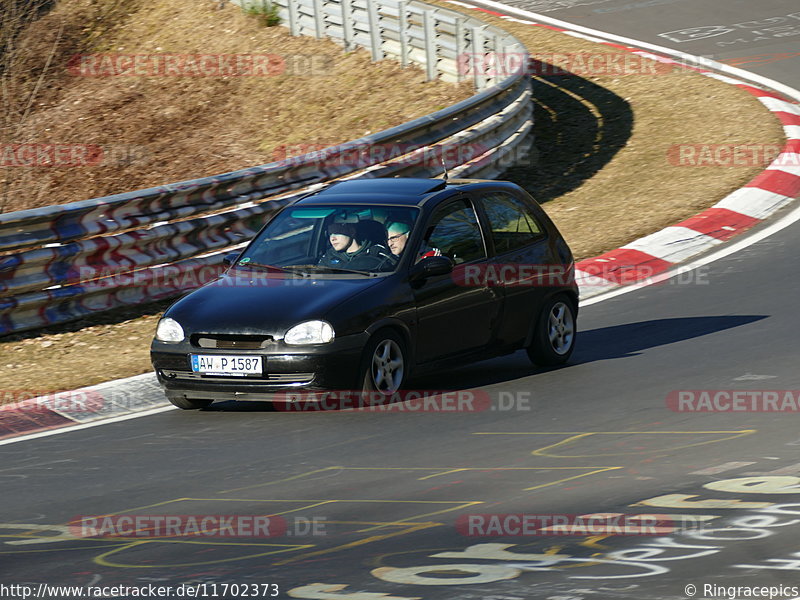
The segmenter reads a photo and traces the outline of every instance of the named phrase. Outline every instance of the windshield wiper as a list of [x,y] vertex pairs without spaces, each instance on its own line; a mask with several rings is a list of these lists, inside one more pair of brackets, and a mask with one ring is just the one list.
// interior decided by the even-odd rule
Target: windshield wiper
[[278,266],[251,262],[247,262],[242,264],[237,263],[232,266],[235,268],[243,268],[254,267],[267,270],[278,272],[286,272],[286,269]]
[[377,273],[365,271],[320,265],[287,265],[284,269],[295,269],[314,270],[335,273],[350,273],[363,275],[371,277],[376,277]]

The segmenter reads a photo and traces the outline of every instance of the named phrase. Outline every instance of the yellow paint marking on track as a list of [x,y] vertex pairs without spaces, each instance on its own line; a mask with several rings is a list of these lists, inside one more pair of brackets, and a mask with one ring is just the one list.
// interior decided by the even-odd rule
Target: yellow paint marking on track
[[625,467],[606,467],[573,476],[560,479],[555,481],[534,486],[526,488],[522,491],[531,491],[563,483],[598,473],[600,473],[612,470],[621,469]]
[[350,521],[330,520],[326,520],[325,524],[367,525],[405,526],[412,525],[442,525],[442,523],[428,522],[422,522],[400,521],[395,522],[375,521]]
[[[138,540],[123,547],[106,552],[94,558],[93,562],[101,566],[120,568],[131,568],[140,569],[190,567],[224,563],[245,560],[313,547],[313,545],[291,545],[269,544],[230,543],[222,542],[201,542],[170,540],[155,541],[143,540]],[[175,543],[220,546],[266,546],[277,547],[277,549],[266,552],[230,558],[207,561],[172,564],[155,564],[137,565],[113,562],[108,560],[108,557],[140,545],[154,543]]]
[[339,503],[355,502],[364,503],[406,503],[413,504],[417,503],[424,504],[443,504],[466,503],[483,503],[483,501],[461,500],[446,501],[442,500],[437,501],[433,500],[399,500],[377,499],[352,499],[348,498],[328,500],[312,499],[259,499],[211,498],[184,498],[180,500],[203,501],[238,502],[296,502]]
[[[476,432],[472,435],[568,435],[566,439],[531,451],[531,455],[552,458],[591,458],[601,456],[619,456],[672,451],[726,441],[753,434],[758,431],[754,429],[731,431],[727,430],[705,431],[628,431],[606,432],[564,432],[560,433],[550,432]],[[580,454],[576,455],[556,454],[550,452],[554,449],[571,444],[581,439],[598,435],[698,435],[731,434],[722,438],[650,450],[638,450],[627,452]]]
[[225,494],[245,490],[247,490],[290,481],[320,473],[333,470],[340,470],[346,468],[341,466],[331,466],[314,470],[288,477],[279,479],[237,488],[233,488],[228,490],[224,490],[218,493]]
[[590,469],[614,469],[622,467],[592,466],[554,466],[540,467],[479,467],[459,468],[437,473],[416,479],[419,481],[430,479],[452,473],[468,471],[505,471],[528,470],[567,470]]
[[444,475],[471,470],[466,468],[457,468],[437,473],[436,473],[419,478],[418,477],[418,481],[421,481]]
[[126,514],[145,509],[152,508],[169,504],[182,501],[188,500],[190,498],[177,498],[175,499],[167,500],[160,502],[142,506],[130,508],[119,511],[109,513],[102,515],[94,515],[95,517],[100,518],[122,514]]
[[305,503],[303,506],[278,512],[271,512],[262,516],[275,516],[282,515],[313,508],[336,502],[345,501],[345,502],[350,500],[295,500],[273,499],[249,499],[227,498],[182,498],[171,502],[185,501],[196,502],[241,502],[262,503],[267,502],[290,503]]
[[603,545],[599,543],[601,541],[609,537],[614,537],[607,535],[599,535],[595,536],[592,536],[583,541],[578,543],[578,545],[590,548],[601,550],[606,550],[610,548],[610,546]]
[[[5,552],[7,551],[0,551],[0,555],[7,554],[11,554],[15,555],[25,553],[59,552],[64,551],[84,551],[90,549],[86,546],[76,547],[60,546],[56,548],[41,548],[26,550],[21,549]],[[99,540],[101,539],[89,540],[87,537],[87,541],[104,542],[109,545],[125,545],[131,543],[127,541],[121,542],[118,540]]]
[[322,501],[307,505],[293,509],[277,512],[270,513],[270,515],[279,516],[284,515],[303,510],[307,510],[328,504],[335,501]]
[[[475,501],[477,502],[469,502],[453,507],[419,515],[415,515],[395,522],[393,523],[402,523],[407,522],[413,519],[420,519],[424,517],[428,517],[458,510],[483,503],[483,502]],[[387,525],[381,525],[358,531],[358,533],[363,533],[383,528]]]
[[291,558],[276,562],[273,566],[281,566],[304,559],[332,553],[375,542],[403,535],[414,533],[421,530],[439,526],[442,525],[437,523],[430,523],[413,526],[403,530],[382,535],[373,536],[331,548],[309,552],[295,556]]

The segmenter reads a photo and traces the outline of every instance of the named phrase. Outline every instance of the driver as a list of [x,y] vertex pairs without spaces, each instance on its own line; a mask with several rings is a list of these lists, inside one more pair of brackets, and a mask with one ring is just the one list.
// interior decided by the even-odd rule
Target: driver
[[383,245],[357,239],[357,227],[355,223],[339,222],[333,222],[328,227],[329,240],[331,245],[322,256],[318,265],[328,267],[358,270],[375,271],[390,269],[396,262],[394,257]]

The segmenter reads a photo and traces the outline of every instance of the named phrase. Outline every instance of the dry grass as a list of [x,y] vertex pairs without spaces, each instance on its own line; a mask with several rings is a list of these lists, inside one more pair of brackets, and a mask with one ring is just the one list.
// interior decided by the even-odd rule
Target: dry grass
[[[18,115],[33,93],[36,110],[0,132],[0,142],[92,144],[111,150],[101,165],[64,168],[5,168],[0,173],[7,186],[0,210],[9,211],[75,201],[272,162],[275,148],[287,144],[329,145],[381,130],[445,107],[471,95],[470,85],[454,86],[439,82],[427,83],[421,69],[402,68],[394,60],[373,64],[365,50],[345,54],[336,43],[292,36],[285,27],[264,28],[230,3],[220,10],[218,1],[168,0],[133,1],[61,0],[52,11],[32,25],[19,41],[19,59],[7,78],[9,104],[3,112]],[[187,77],[165,76],[88,77],[72,75],[66,67],[71,57],[80,53],[159,54],[279,54],[293,74],[266,76]]]
[[[747,182],[760,168],[674,168],[666,161],[669,146],[684,143],[779,143],[784,139],[779,124],[752,95],[728,85],[684,71],[654,76],[637,75],[537,80],[537,162],[511,170],[507,177],[522,184],[541,199],[579,258],[596,255],[697,213]],[[75,106],[71,88],[59,91],[43,109],[40,122],[50,124],[60,136],[69,136],[70,126],[86,127],[80,135],[144,145],[161,158],[156,171],[136,167],[118,171],[124,189],[234,168],[265,161],[262,149],[285,143],[330,142],[353,138],[455,101],[465,93],[455,87],[423,85],[419,75],[387,63],[371,67],[363,53],[343,56],[331,47],[338,58],[336,86],[346,86],[352,96],[337,95],[332,79],[268,81],[278,95],[262,93],[256,81],[214,82],[215,96],[197,92],[194,81],[124,81],[105,89],[99,81],[81,82]],[[60,390],[149,371],[148,350],[160,305],[143,318],[117,317],[117,321],[81,329],[74,324],[51,329],[51,333],[19,335],[0,344],[0,377],[6,389]],[[283,52],[294,52],[304,40],[292,39],[284,29],[257,30],[236,12],[215,13],[209,4],[187,13],[188,3],[174,1],[140,13],[121,30],[110,29],[115,44],[132,53],[136,39],[144,51],[191,51],[197,42],[205,52],[269,51],[268,39],[280,44]],[[610,52],[614,50],[544,29],[485,16],[480,16],[511,31],[537,52]],[[59,191],[49,201],[60,201],[66,193],[89,195],[66,180],[46,180],[47,189]],[[192,19],[193,27],[171,28],[162,25],[179,14]],[[237,46],[223,46],[221,40],[234,32]],[[373,91],[379,75],[388,91],[384,94]],[[100,122],[81,125],[80,115],[91,115]],[[100,176],[93,185],[115,187]],[[304,99],[302,103],[283,102],[292,97]],[[116,317],[99,317],[93,323]]]

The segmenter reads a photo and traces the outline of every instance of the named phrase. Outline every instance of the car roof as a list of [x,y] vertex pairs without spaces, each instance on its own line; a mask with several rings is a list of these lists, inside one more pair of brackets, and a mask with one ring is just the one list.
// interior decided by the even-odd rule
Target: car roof
[[361,178],[335,182],[319,191],[302,198],[300,202],[304,204],[321,204],[346,202],[357,204],[367,204],[420,206],[433,197],[447,197],[458,191],[463,191],[486,187],[506,187],[515,185],[507,182],[482,180],[457,179],[451,180],[428,178]]

